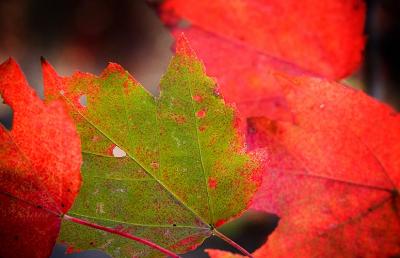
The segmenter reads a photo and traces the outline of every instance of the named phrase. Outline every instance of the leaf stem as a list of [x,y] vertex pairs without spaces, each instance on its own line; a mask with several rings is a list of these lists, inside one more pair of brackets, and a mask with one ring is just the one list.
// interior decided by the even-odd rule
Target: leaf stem
[[181,258],[180,256],[176,254],[171,251],[164,248],[146,239],[138,237],[133,235],[114,228],[107,227],[90,222],[82,219],[70,216],[64,213],[63,218],[63,219],[79,224],[86,226],[104,231],[124,237],[141,243],[159,251],[173,258]]
[[214,227],[213,232],[213,234],[218,237],[220,238],[230,245],[238,250],[243,254],[251,258],[255,258],[250,253],[238,244],[232,240],[228,237],[223,234],[216,229]]

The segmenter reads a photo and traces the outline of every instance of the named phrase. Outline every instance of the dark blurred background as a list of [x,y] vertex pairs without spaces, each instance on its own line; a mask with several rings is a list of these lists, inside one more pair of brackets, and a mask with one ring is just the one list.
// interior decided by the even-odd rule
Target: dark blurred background
[[[158,94],[158,82],[165,70],[172,55],[170,48],[173,40],[154,12],[144,0],[57,0],[0,0],[0,61],[4,60],[10,56],[14,57],[22,67],[31,85],[36,88],[40,96],[42,96],[42,78],[40,64],[40,56],[45,56],[61,75],[68,75],[77,70],[99,74],[109,61],[119,63],[131,73],[139,81],[154,94]],[[388,103],[399,110],[400,106],[400,37],[400,0],[367,0],[368,11],[366,25],[367,44],[363,66],[349,80],[373,96]],[[247,213],[244,217],[226,226],[221,230],[248,250],[253,251],[262,244],[277,224],[278,220],[277,216],[255,213]],[[219,248],[227,250],[233,250],[217,238],[211,237],[198,250],[189,253],[184,257],[206,257],[201,251],[205,248]],[[86,251],[78,254],[64,255],[65,247],[57,245],[51,258],[62,257],[109,257],[97,251]],[[12,111],[0,100],[0,123],[4,124],[7,128],[11,128]]]
[[367,17],[365,29],[367,37],[367,43],[365,51],[365,60],[360,72],[362,75],[362,81],[365,86],[365,91],[369,94],[389,104],[399,111],[400,107],[400,15],[400,1],[396,0],[366,0],[367,6]]

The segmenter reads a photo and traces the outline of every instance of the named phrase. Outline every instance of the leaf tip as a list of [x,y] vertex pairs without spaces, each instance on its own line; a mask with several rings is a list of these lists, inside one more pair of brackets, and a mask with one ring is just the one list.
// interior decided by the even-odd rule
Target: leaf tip
[[106,69],[113,70],[121,71],[125,71],[123,67],[122,66],[118,64],[113,62],[109,62],[106,68]]
[[44,87],[44,93],[46,97],[46,102],[49,102],[50,98],[50,96],[57,96],[56,91],[58,94],[63,87],[61,81],[61,79],[52,65],[51,65],[42,55],[40,59],[41,61],[42,72]]
[[51,64],[42,56],[40,58],[42,68],[43,76],[46,77],[46,75],[57,75],[56,71],[55,70]]
[[41,55],[40,60],[42,65],[46,63],[47,63],[46,59],[42,56]]
[[1,71],[9,69],[14,69],[19,68],[18,64],[17,63],[13,57],[8,57],[10,58],[6,58],[8,59],[6,60],[1,64],[0,65],[0,69]]
[[184,34],[185,33],[182,33],[177,37],[176,42],[176,54],[179,55],[183,55],[195,58],[197,59],[196,55],[194,51],[190,45],[188,40]]
[[0,64],[0,94],[4,94],[2,96],[5,102],[11,106],[12,106],[11,102],[14,102],[10,99],[16,100],[15,99],[22,95],[23,88],[26,83],[25,78],[22,71],[16,61],[10,56],[6,61]]
[[104,76],[108,76],[109,74],[116,73],[125,74],[126,72],[126,70],[120,65],[116,63],[110,62],[109,62],[107,66],[103,71],[101,75],[102,77]]

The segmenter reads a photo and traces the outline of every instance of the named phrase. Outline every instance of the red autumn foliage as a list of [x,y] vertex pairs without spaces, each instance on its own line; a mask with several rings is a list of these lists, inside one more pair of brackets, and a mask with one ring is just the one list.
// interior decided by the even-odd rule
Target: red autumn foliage
[[[305,76],[319,76],[335,79],[341,78],[353,71],[360,61],[363,42],[362,30],[365,8],[361,1],[236,1],[228,3],[220,1],[191,1],[169,0],[160,8],[162,18],[175,34],[184,31],[205,63],[208,73],[218,79],[221,92],[227,101],[236,103],[243,117],[248,117],[248,142],[251,148],[266,148],[268,155],[268,168],[264,177],[264,184],[255,198],[253,208],[279,214],[281,218],[278,228],[272,235],[267,244],[254,253],[256,257],[372,257],[398,255],[400,251],[399,193],[400,177],[400,162],[398,158],[400,151],[400,127],[399,116],[390,108],[373,100],[362,93],[332,82]],[[191,21],[189,28],[179,28],[178,20],[182,18]],[[213,257],[234,257],[220,251],[209,251]]]
[[[256,257],[392,257],[400,255],[400,117],[395,111],[360,92],[335,82],[314,78],[318,76],[334,79],[342,78],[354,71],[360,62],[364,39],[362,35],[365,7],[361,0],[343,1],[274,1],[270,0],[232,1],[211,1],[169,0],[160,8],[162,19],[172,27],[175,34],[185,32],[199,56],[205,63],[209,75],[216,77],[225,100],[237,105],[243,117],[248,118],[248,143],[251,149],[264,148],[268,154],[264,182],[253,202],[252,209],[279,214],[281,218],[278,228],[269,238],[267,243],[254,253]],[[39,257],[48,254],[58,232],[59,216],[68,210],[79,187],[79,177],[68,166],[63,168],[64,159],[43,158],[43,154],[55,156],[49,149],[62,153],[66,146],[54,144],[47,139],[59,139],[57,132],[47,133],[50,107],[43,106],[32,94],[14,62],[10,61],[1,66],[0,75],[14,74],[15,78],[0,82],[0,91],[16,113],[15,128],[10,132],[0,128],[1,157],[0,208],[0,256],[12,257],[17,247],[30,257],[30,244],[43,244],[47,247],[34,253]],[[222,251],[210,250],[210,255],[215,258],[240,257]],[[179,28],[178,22],[183,17],[193,24],[187,28]],[[66,114],[54,103],[50,110],[59,110],[58,119]],[[3,90],[23,87],[22,94]],[[64,171],[73,174],[73,180],[64,176]],[[30,113],[21,117],[19,109]],[[34,99],[33,104],[26,101],[26,96]],[[210,179],[209,184],[213,186],[217,183]],[[64,193],[72,188],[74,193]],[[70,187],[61,182],[70,182]]]
[[[255,197],[252,209],[275,213],[282,217],[278,227],[269,238],[267,243],[254,253],[255,257],[393,257],[400,254],[400,158],[400,116],[389,107],[369,97],[360,91],[352,89],[337,83],[308,77],[294,77],[278,74],[276,80],[283,92],[292,117],[292,121],[278,121],[266,117],[250,118],[248,125],[248,142],[251,148],[266,148],[268,155],[268,168],[265,172],[263,185]],[[211,250],[212,257],[230,257],[229,254],[222,255]]]
[[[270,72],[283,71],[292,75],[311,75],[337,79],[345,77],[354,71],[361,62],[364,45],[363,29],[365,16],[365,5],[361,0],[342,1],[318,0],[296,1],[255,0],[247,1],[225,1],[167,0],[159,8],[160,17],[177,38],[183,32],[200,59],[204,62],[208,75],[215,77],[220,91],[226,101],[235,104],[243,117],[270,115],[282,115],[288,118],[281,110],[283,103],[279,88],[275,87],[275,79]],[[191,24],[187,27],[181,26],[180,20],[188,20]]]
[[34,90],[30,88],[19,67],[13,60],[11,58],[0,66],[0,93],[6,104],[10,105],[14,112],[13,129],[9,131],[0,125],[0,257],[46,257],[50,255],[58,234],[62,214],[66,213],[70,208],[79,190],[81,182],[80,167],[82,161],[80,149],[80,140],[73,123],[61,103],[56,102],[46,105],[37,96]]
[[[188,34],[189,40],[195,41],[205,37],[199,33],[206,33],[209,37],[218,38],[223,47],[225,41],[233,42],[237,48],[237,52],[225,49],[225,56],[241,56],[239,51],[242,46],[253,51],[253,59],[257,61],[257,54],[270,56],[293,63],[305,70],[325,77],[334,79],[343,78],[356,69],[361,62],[364,44],[363,29],[365,17],[365,3],[360,0],[317,1],[313,0],[300,1],[292,0],[287,1],[271,0],[230,1],[216,0],[166,0],[160,8],[160,16],[166,24],[173,27],[177,31],[182,31]],[[179,19],[187,19],[192,24],[187,28],[179,29]],[[232,63],[226,62],[227,66],[242,65],[239,63]],[[219,52],[218,48],[208,54],[211,56]],[[201,59],[206,59],[200,54]]]

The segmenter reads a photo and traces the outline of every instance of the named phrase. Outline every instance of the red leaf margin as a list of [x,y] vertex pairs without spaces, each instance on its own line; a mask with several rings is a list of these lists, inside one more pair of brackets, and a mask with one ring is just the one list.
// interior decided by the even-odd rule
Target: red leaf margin
[[45,104],[39,99],[33,89],[29,87],[27,82],[20,68],[12,58],[0,65],[0,92],[6,104],[10,105],[14,112],[13,127],[10,131],[1,126],[0,133],[0,257],[46,257],[50,255],[58,234],[62,215],[70,209],[81,185],[80,167],[82,163],[80,147],[80,140],[73,122],[60,102]]

